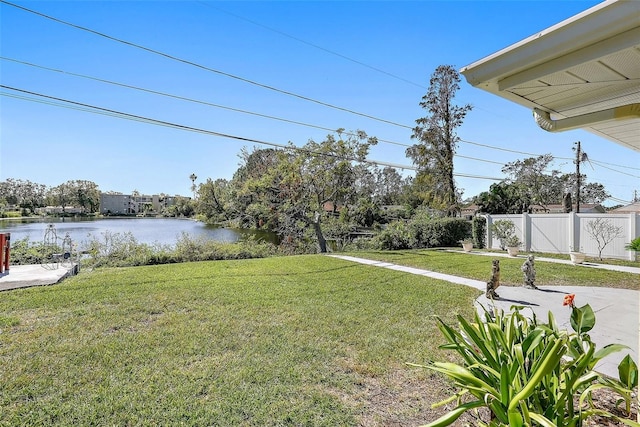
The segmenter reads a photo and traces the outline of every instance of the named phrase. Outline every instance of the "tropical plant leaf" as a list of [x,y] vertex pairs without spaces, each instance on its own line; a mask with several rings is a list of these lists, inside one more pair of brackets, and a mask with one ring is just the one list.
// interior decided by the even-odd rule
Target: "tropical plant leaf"
[[572,313],[570,319],[570,323],[575,332],[579,334],[585,333],[589,331],[594,327],[596,319],[593,310],[589,304],[579,308],[573,306]]
[[632,389],[638,386],[638,368],[636,364],[628,353],[622,360],[618,366],[619,379],[627,388]]
[[447,426],[451,424],[457,420],[462,414],[468,410],[484,406],[484,401],[480,400],[476,401],[473,401],[459,406],[446,414],[440,418],[430,423],[423,426],[424,427],[442,427]]

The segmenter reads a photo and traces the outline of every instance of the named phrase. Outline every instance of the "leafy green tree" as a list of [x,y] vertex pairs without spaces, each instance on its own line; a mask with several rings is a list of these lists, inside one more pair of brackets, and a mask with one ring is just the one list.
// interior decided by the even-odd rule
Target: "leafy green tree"
[[508,163],[503,167],[502,171],[509,176],[508,181],[514,184],[520,188],[520,193],[525,197],[533,204],[537,204],[545,208],[551,204],[560,204],[565,191],[562,183],[560,170],[552,170],[547,172],[554,157],[550,154],[546,154],[537,157],[533,157]]
[[93,213],[99,211],[100,199],[100,192],[98,186],[94,182],[86,180],[70,180],[66,182],[50,189],[47,196],[50,205],[60,206],[64,209],[68,206],[83,207],[85,211]]
[[167,207],[166,212],[168,215],[176,217],[192,217],[195,213],[196,205],[195,201],[191,200],[190,198],[184,197],[176,197],[173,204]]
[[376,138],[370,138],[362,131],[344,137],[341,129],[334,135],[328,135],[322,143],[311,140],[301,147],[290,146],[290,149],[277,152],[277,162],[267,169],[265,173],[247,182],[245,186],[253,191],[249,194],[264,205],[269,205],[269,211],[278,218],[273,223],[277,231],[286,241],[292,239],[304,239],[310,231],[315,238],[320,252],[327,252],[327,244],[322,227],[322,221],[329,214],[334,214],[355,202],[358,194],[357,185],[359,175],[364,170],[363,165],[370,146],[377,143]]
[[[580,204],[601,204],[611,196],[602,183],[585,183],[587,175],[581,174],[581,181],[582,183],[580,193]],[[570,192],[574,190],[576,186],[576,176],[574,172],[560,176],[566,191]]]
[[196,212],[205,217],[207,221],[215,222],[222,221],[229,219],[225,206],[230,200],[230,184],[228,180],[224,179],[218,179],[214,181],[209,177],[205,182],[199,185],[198,190],[198,194],[196,206]]
[[505,182],[499,182],[491,185],[488,192],[483,192],[474,198],[474,203],[478,205],[480,212],[492,214],[522,213],[527,211],[531,202],[527,194],[522,193],[522,187],[516,184]]
[[241,162],[240,166],[233,176],[229,190],[229,202],[225,204],[225,211],[228,217],[235,219],[240,226],[251,228],[259,228],[267,224],[272,231],[277,231],[277,219],[274,207],[280,203],[279,192],[279,182],[282,178],[278,176],[279,165],[282,160],[281,152],[274,149],[257,149],[250,152],[244,148],[240,154]]
[[52,188],[51,188],[48,194],[48,200],[50,205],[61,206],[64,214],[66,207],[71,205],[74,199],[73,189],[68,183],[64,183]]
[[385,167],[382,169],[376,169],[376,200],[382,205],[399,205],[403,203],[405,198],[405,193],[407,190],[408,184],[407,180],[400,175],[395,168],[389,167]]
[[454,176],[454,166],[453,161],[459,139],[456,133],[456,129],[461,126],[466,115],[472,108],[470,105],[458,106],[454,104],[454,97],[459,88],[460,77],[457,71],[451,65],[440,65],[432,74],[428,91],[420,103],[421,107],[427,111],[427,116],[416,120],[417,125],[413,130],[412,137],[419,142],[406,150],[407,154],[418,168],[415,183],[419,188],[418,192],[423,198],[424,202],[434,208],[442,209],[452,213],[456,210],[458,200]]
[[92,181],[84,180],[76,180],[68,182],[75,194],[75,198],[74,203],[91,213],[97,212],[99,210],[100,200],[100,193],[98,185]]
[[45,206],[46,200],[46,185],[35,183],[27,180],[8,178],[6,181],[0,182],[0,199],[4,199],[7,204],[18,206],[24,210],[33,212],[36,208]]

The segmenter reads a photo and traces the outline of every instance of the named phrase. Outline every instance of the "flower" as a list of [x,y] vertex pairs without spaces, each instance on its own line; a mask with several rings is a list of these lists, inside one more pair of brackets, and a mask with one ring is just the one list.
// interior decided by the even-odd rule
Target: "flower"
[[569,294],[564,297],[563,306],[567,306],[567,305],[573,308],[574,306],[574,304],[575,294]]

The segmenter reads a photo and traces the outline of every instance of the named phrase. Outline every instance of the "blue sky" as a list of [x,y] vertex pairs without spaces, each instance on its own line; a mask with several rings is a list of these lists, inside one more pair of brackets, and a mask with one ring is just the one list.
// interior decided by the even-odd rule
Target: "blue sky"
[[[1,46],[0,79],[3,85],[62,99],[220,133],[281,144],[323,140],[329,129],[364,130],[368,135],[396,143],[380,143],[371,150],[370,159],[410,166],[403,144],[412,144],[410,126],[426,113],[417,105],[427,90],[429,77],[438,65],[449,64],[458,69],[600,3],[596,1],[420,1],[398,2],[364,1],[285,2],[137,1],[15,1],[16,5],[218,71],[218,73],[111,40],[5,4],[0,5]],[[42,103],[43,98],[2,88],[0,99],[0,180],[19,178],[54,186],[74,178],[95,181],[102,191],[190,194],[190,173],[196,173],[199,183],[208,178],[230,178],[238,166],[240,149],[254,144]],[[605,206],[632,200],[635,190],[640,191],[640,154],[580,130],[550,135],[536,126],[529,110],[469,86],[463,78],[456,102],[474,105],[457,134],[462,138],[455,161],[456,182],[468,198],[488,189],[493,180],[463,176],[502,178],[501,168],[505,163],[529,157],[512,151],[535,154],[550,153],[556,157],[553,167],[567,173],[574,170],[572,144],[579,139],[590,158],[609,165],[582,166],[589,182],[602,182],[615,199],[606,201]],[[310,124],[314,128],[113,85],[74,75],[78,74],[223,106]],[[391,124],[321,105],[226,76],[223,73],[395,123]],[[22,64],[18,60],[65,73]]]

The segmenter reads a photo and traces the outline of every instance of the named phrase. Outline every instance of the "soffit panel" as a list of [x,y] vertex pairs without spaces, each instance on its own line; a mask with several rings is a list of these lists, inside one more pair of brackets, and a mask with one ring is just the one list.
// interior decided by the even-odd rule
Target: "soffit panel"
[[[640,2],[608,1],[544,31],[537,37],[531,37],[462,69],[467,81],[475,86],[530,108],[538,108],[550,112],[553,119],[568,118],[640,102]],[[582,128],[640,152],[640,119],[632,118],[586,125]]]

